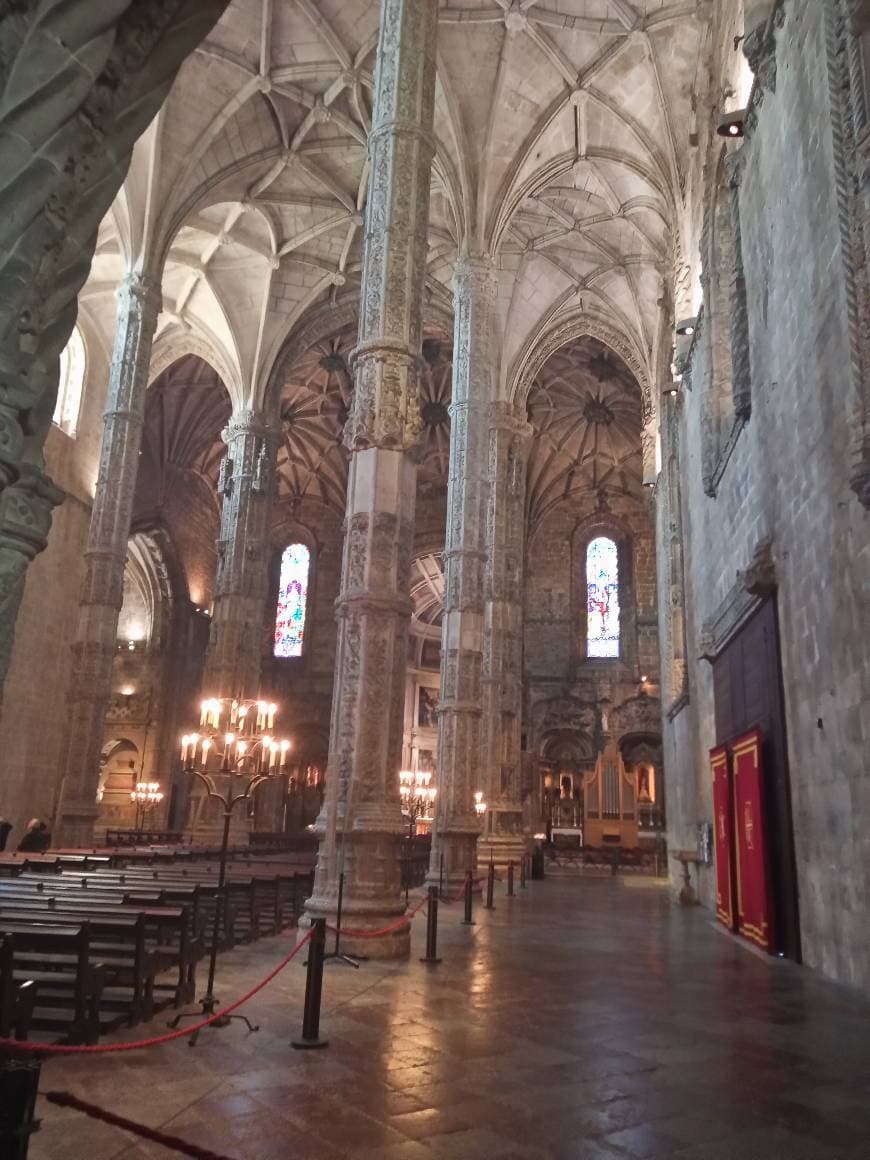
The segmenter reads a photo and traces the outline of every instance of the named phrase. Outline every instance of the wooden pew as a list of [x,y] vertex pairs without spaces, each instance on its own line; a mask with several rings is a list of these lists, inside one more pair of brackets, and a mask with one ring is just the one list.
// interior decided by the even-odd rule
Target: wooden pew
[[34,982],[38,988],[37,998],[30,1022],[31,1028],[59,1033],[69,1043],[95,1043],[100,1033],[100,1001],[106,976],[101,964],[91,960],[90,932],[86,921],[47,925],[8,922],[4,920],[2,933],[12,946],[12,978],[15,983]]

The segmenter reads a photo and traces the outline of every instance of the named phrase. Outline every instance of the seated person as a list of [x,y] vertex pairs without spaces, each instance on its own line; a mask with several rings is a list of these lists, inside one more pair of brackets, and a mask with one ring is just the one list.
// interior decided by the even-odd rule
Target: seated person
[[25,833],[17,847],[18,852],[29,852],[42,853],[47,850],[51,842],[51,835],[46,823],[40,819],[34,818],[29,821]]

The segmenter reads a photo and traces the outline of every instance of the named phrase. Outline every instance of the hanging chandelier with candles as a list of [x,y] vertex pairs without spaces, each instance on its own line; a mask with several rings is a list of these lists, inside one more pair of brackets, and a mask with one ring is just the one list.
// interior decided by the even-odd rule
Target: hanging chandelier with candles
[[199,732],[185,734],[181,739],[181,761],[185,771],[208,776],[222,774],[239,775],[259,779],[286,772],[292,743],[287,739],[277,739],[273,734],[277,705],[263,701],[228,698],[206,698],[201,704]]

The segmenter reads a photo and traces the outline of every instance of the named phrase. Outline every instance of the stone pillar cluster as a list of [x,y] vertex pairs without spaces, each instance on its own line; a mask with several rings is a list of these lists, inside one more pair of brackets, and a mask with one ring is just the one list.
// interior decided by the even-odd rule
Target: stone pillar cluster
[[519,857],[528,844],[523,807],[521,732],[522,715],[523,587],[526,469],[532,429],[517,409],[506,403],[494,403],[491,407],[488,456],[489,489],[485,531],[486,554],[482,691],[483,723],[481,756],[483,789],[487,806],[480,855],[502,863]]
[[[410,611],[409,584],[413,544],[416,468],[412,452],[420,427],[417,396],[422,334],[422,301],[426,262],[431,162],[434,154],[433,128],[438,0],[382,0],[371,134],[369,138],[370,180],[366,215],[359,341],[352,357],[356,391],[344,438],[351,453],[348,484],[327,796],[318,824],[321,839],[314,891],[307,904],[308,916],[335,915],[340,874],[344,876],[344,921],[350,929],[376,929],[390,924],[404,912],[398,853],[403,830],[398,793]],[[408,954],[410,933],[405,925],[388,937],[364,942],[365,953],[387,958]]]
[[119,613],[122,605],[124,572],[138,469],[151,350],[161,303],[160,282],[146,274],[132,273],[123,283],[118,294],[118,323],[111,367],[99,471],[85,556],[85,570],[70,685],[69,720],[64,773],[56,824],[55,841],[69,845],[91,844],[97,812],[96,800],[105,714],[110,695]]
[[234,415],[222,435],[228,451],[221,467],[218,488],[223,498],[211,631],[203,681],[203,694],[209,696],[255,697],[259,689],[265,609],[268,589],[271,507],[274,489],[278,437],[258,413],[246,410]]
[[[222,436],[227,448],[218,479],[218,490],[222,497],[221,525],[217,548],[218,557],[211,628],[202,685],[203,697],[254,698],[259,692],[269,570],[271,510],[274,490],[278,435],[258,412],[243,409],[232,417]],[[187,787],[191,793],[188,827],[196,841],[219,842],[223,823],[219,804],[205,797],[201,784]],[[231,842],[243,842],[250,824],[240,805],[234,812],[231,825]],[[215,775],[218,791],[225,792],[227,779]],[[259,792],[269,792],[269,786],[262,786]]]
[[492,311],[496,286],[492,262],[488,258],[459,259],[454,275],[454,348],[451,417],[450,473],[448,491],[440,700],[439,715],[437,815],[429,880],[437,882],[443,863],[444,879],[452,889],[462,884],[467,870],[474,870],[480,823],[474,808],[474,791],[485,789],[480,782],[481,681],[484,619],[484,530],[488,482],[488,424],[495,354],[492,341]]

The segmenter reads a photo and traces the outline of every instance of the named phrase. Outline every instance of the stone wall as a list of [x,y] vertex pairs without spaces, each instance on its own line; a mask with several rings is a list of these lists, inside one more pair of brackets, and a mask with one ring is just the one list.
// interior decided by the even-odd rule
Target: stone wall
[[17,620],[11,665],[5,684],[0,725],[0,813],[15,824],[7,843],[11,850],[21,838],[28,818],[37,815],[51,820],[56,800],[66,715],[66,699],[83,566],[82,556],[87,537],[99,453],[109,356],[97,334],[80,318],[87,354],[85,383],[75,438],[52,425],[44,448],[48,474],[67,495],[54,513],[46,550],[37,556],[28,571],[23,600]]
[[[715,739],[711,667],[699,658],[703,631],[762,542],[770,542],[776,579],[804,961],[835,980],[870,987],[870,934],[865,917],[868,892],[867,761],[870,750],[870,632],[867,597],[870,574],[870,518],[849,486],[850,417],[849,346],[825,45],[824,4],[786,3],[776,41],[775,92],[769,70],[744,149],[738,207],[749,332],[748,351],[732,349],[735,365],[748,352],[751,384],[751,418],[739,431],[713,497],[704,492],[705,398],[713,378],[708,316],[697,333],[678,414],[683,505],[689,703],[664,727],[670,845],[694,845],[697,822],[712,818],[708,753]],[[711,873],[702,880],[702,900],[712,903]]]

